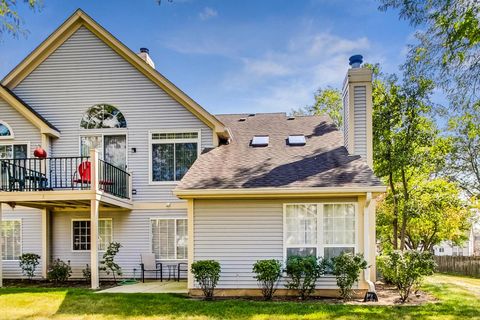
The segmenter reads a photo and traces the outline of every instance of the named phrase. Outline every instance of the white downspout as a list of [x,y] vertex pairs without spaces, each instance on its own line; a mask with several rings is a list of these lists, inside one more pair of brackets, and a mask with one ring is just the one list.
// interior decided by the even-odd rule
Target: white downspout
[[368,292],[376,292],[374,283],[370,280],[371,266],[373,263],[370,256],[370,240],[370,206],[372,199],[372,193],[367,191],[366,195],[366,199],[364,211],[364,257],[367,262],[367,267],[364,271],[364,278],[367,283],[369,287]]

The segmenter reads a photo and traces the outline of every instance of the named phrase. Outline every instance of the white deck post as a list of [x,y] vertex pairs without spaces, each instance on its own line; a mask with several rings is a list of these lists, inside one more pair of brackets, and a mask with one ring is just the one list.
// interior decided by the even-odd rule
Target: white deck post
[[91,200],[91,210],[90,229],[91,235],[90,239],[91,247],[90,245],[91,265],[91,289],[99,289],[99,269],[98,246],[98,231],[99,209],[99,201],[97,198],[97,193],[99,189],[98,185],[99,181],[98,150],[90,150],[91,172],[91,187],[94,192],[95,198]]
[[2,203],[0,203],[0,287],[4,286],[3,285],[3,237],[1,237],[2,221]]
[[41,237],[42,245],[41,264],[42,272],[42,276],[45,280],[47,277],[47,273],[48,267],[50,260],[50,238],[49,234],[50,230],[50,213],[48,209],[44,208],[41,212],[42,228],[42,233]]
[[194,261],[194,199],[189,199],[187,204],[188,208],[187,211],[187,215],[188,221],[187,219],[188,227],[187,226],[188,234],[188,241],[187,252],[188,263],[187,284],[187,290],[193,289],[195,284],[194,281],[194,277],[191,271],[191,266]]

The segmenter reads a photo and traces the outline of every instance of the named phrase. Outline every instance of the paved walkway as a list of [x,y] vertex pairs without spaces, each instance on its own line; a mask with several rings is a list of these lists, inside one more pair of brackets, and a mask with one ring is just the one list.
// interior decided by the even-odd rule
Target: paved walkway
[[177,281],[162,281],[164,282],[156,281],[146,281],[145,283],[139,282],[135,284],[126,285],[122,285],[99,291],[96,293],[184,293],[188,293],[187,286],[187,282],[185,281],[175,282]]

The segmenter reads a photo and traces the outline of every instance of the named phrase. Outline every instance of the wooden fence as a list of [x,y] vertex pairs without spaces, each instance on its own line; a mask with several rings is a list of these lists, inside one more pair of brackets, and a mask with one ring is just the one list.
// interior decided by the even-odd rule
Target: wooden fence
[[480,277],[480,256],[435,256],[435,260],[437,264],[437,272],[448,273],[463,275],[475,277]]

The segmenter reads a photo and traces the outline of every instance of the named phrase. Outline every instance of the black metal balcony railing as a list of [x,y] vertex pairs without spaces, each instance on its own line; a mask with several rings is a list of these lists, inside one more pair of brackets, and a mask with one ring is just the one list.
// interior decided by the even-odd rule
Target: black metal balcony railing
[[130,174],[123,170],[113,165],[102,160],[99,160],[99,189],[103,191],[118,197],[123,198],[129,198],[130,190],[129,191],[130,181]]
[[[15,191],[40,191],[63,190],[86,190],[91,189],[91,166],[90,157],[58,157],[41,159],[37,158],[7,159],[0,159],[0,191],[14,192]],[[130,174],[106,162],[99,160],[99,189],[105,192],[119,197],[128,199],[130,195],[129,185],[130,181]]]

